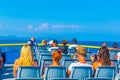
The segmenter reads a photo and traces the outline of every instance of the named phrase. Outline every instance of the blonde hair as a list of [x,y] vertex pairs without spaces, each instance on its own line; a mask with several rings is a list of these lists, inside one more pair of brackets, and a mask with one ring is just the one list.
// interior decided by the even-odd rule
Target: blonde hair
[[31,66],[33,63],[33,57],[31,49],[32,48],[28,45],[24,45],[21,50],[20,57],[19,59],[21,63],[21,66]]
[[77,52],[77,54],[86,56],[86,52],[85,48],[81,46],[77,46],[76,50],[77,48],[76,54]]

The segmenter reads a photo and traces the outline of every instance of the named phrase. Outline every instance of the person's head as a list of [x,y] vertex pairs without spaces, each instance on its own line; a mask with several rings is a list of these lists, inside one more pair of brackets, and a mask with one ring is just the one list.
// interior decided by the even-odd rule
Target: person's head
[[113,46],[113,48],[118,48],[118,44],[116,43],[114,43]]
[[86,62],[86,52],[85,48],[81,47],[83,46],[78,46],[76,49],[76,54],[78,58],[78,61],[83,62],[83,63]]
[[53,40],[52,46],[55,47],[59,46],[58,45],[58,41],[57,40]]
[[67,40],[63,40],[62,43],[64,45],[68,44],[67,43]]
[[47,45],[47,41],[46,40],[42,40],[42,45]]
[[28,45],[24,45],[21,50],[20,57],[21,58],[19,58],[22,64],[21,65],[25,66],[29,66],[33,64],[33,57],[31,47]]
[[34,37],[33,37],[31,37],[31,41],[33,41],[34,43],[35,39]]
[[77,42],[78,41],[74,38],[73,40],[72,38],[72,44],[76,44]]
[[105,48],[104,48],[100,50],[99,51],[98,56],[98,60],[101,64],[102,65],[110,65],[110,59],[109,50]]
[[54,52],[53,50],[52,56],[52,60],[55,62],[59,63],[60,59],[62,58],[62,54],[61,51],[57,50],[55,50]]
[[104,41],[104,43],[102,43],[102,45],[100,49],[99,50],[103,49],[107,49],[107,45]]

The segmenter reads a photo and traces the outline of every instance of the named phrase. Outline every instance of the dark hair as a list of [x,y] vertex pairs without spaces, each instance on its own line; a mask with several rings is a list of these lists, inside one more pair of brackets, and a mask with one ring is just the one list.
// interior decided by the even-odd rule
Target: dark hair
[[65,45],[67,44],[67,40],[63,40],[62,42],[64,46]]
[[110,59],[109,50],[107,48],[103,48],[99,50],[98,57],[100,58],[99,61],[100,61],[102,65],[110,65],[111,64]]
[[117,42],[116,44],[115,42],[113,45],[113,48],[117,48],[118,46]]
[[74,38],[72,41],[73,44],[76,44],[77,42],[78,41]]
[[57,40],[53,40],[53,44],[54,43],[58,44],[58,41]]

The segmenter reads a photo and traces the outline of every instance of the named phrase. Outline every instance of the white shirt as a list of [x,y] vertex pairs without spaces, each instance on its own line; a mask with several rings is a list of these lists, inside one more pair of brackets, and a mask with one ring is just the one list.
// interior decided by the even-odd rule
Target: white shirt
[[69,50],[70,49],[73,47],[77,47],[79,45],[75,44],[73,44],[69,46]]
[[70,72],[72,69],[72,67],[76,67],[83,66],[88,66],[89,68],[89,65],[92,69],[92,65],[91,65],[87,63],[84,64],[79,62],[75,62],[71,64],[70,64],[69,68],[68,68]]
[[52,49],[59,49],[59,47],[50,47],[48,50],[50,53]]
[[118,56],[117,60],[120,60],[120,52],[118,52],[117,55]]

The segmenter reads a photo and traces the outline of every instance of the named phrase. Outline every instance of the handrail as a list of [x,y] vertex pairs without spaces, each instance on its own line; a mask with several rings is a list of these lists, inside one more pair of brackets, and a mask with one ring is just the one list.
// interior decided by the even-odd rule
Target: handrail
[[[0,46],[22,46],[26,44],[27,43],[9,43],[11,44],[7,43],[9,44],[0,44]],[[97,48],[97,49],[101,47],[102,46],[96,46],[84,45],[79,45],[86,48]],[[41,42],[40,44],[39,42],[38,46],[42,46]],[[62,46],[62,44],[58,44],[58,46]],[[72,44],[67,44],[67,46],[71,45]]]

